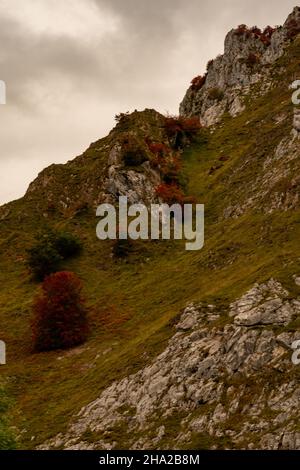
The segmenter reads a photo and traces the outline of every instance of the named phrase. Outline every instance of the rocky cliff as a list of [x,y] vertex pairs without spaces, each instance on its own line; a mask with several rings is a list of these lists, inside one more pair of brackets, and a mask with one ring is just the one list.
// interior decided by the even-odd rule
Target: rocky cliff
[[[300,389],[295,368],[291,361],[293,341],[300,339],[300,332],[278,332],[278,327],[287,325],[300,315],[300,298],[291,298],[281,284],[272,279],[265,284],[256,285],[239,299],[230,305],[228,314],[234,321],[224,327],[220,318],[225,315],[215,305],[191,304],[186,307],[175,326],[177,331],[170,340],[165,350],[147,366],[138,372],[112,384],[94,401],[82,409],[67,433],[57,436],[41,448],[90,449],[112,449],[120,445],[115,434],[115,429],[124,429],[122,446],[132,449],[202,447],[214,449],[220,448],[269,449],[298,449],[300,445],[298,413]],[[175,415],[179,417],[174,437],[169,435],[169,420]],[[296,278],[296,282],[300,283],[300,278]]]
[[207,71],[200,81],[196,78],[188,90],[180,106],[180,113],[186,116],[195,115],[199,116],[202,123],[209,126],[219,121],[224,113],[228,112],[231,116],[235,116],[245,109],[245,103],[255,84],[260,84],[256,89],[258,95],[266,93],[272,86],[272,64],[283,55],[284,51],[291,41],[300,30],[300,7],[295,7],[293,11],[288,17],[283,26],[274,28],[268,27],[263,31],[256,27],[249,28],[245,25],[241,25],[227,34],[224,47],[224,54],[209,62],[207,66]]

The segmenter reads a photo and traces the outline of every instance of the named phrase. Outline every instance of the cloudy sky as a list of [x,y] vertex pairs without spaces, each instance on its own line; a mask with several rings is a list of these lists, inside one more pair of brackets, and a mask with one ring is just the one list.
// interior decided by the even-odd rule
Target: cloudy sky
[[66,161],[81,153],[93,141],[107,134],[114,124],[115,113],[152,107],[161,112],[177,113],[179,104],[192,78],[205,70],[207,61],[223,51],[223,43],[226,32],[240,23],[260,26],[282,24],[295,4],[294,0],[153,0],[53,0],[0,0],[0,79],[5,81],[7,89],[7,105],[0,105],[0,204],[22,196],[29,184],[45,166]]

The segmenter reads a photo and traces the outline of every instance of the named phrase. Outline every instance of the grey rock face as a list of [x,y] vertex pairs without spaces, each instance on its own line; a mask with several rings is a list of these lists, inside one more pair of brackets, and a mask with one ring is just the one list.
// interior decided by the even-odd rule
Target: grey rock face
[[286,325],[296,316],[300,313],[300,303],[296,301],[291,301],[287,300],[288,292],[283,289],[279,283],[271,279],[268,283],[255,286],[239,300],[231,305],[230,315],[234,316],[234,324],[245,326],[264,325]]
[[116,142],[111,149],[108,156],[108,163],[106,171],[106,178],[104,178],[102,199],[106,202],[112,202],[117,201],[120,196],[127,196],[129,204],[142,203],[149,204],[157,200],[155,189],[161,182],[160,172],[151,168],[149,162],[146,161],[140,165],[139,170],[126,166],[122,158],[122,151],[121,144]]
[[[290,43],[289,32],[291,21],[298,27],[300,23],[300,8],[296,6],[282,27],[277,27],[270,40],[270,44],[263,43],[257,36],[244,34],[237,35],[234,29],[228,33],[225,39],[224,54],[219,56],[209,64],[205,83],[200,90],[196,90],[191,87],[187,90],[186,94],[180,106],[180,114],[187,116],[195,115],[200,117],[200,121],[207,126],[216,124],[227,110],[233,117],[244,110],[244,99],[255,83],[260,82],[260,94],[266,93],[273,84],[269,74],[269,66],[282,56],[286,47]],[[224,94],[219,102],[210,98],[210,90],[216,88]],[[255,59],[249,61],[249,57]]]
[[105,194],[104,199],[107,201],[117,200],[121,196],[128,196],[128,203],[132,204],[137,203],[144,203],[148,204],[153,202],[157,199],[155,189],[160,183],[161,181],[159,173],[150,168],[147,164],[143,164],[143,171],[138,171],[126,168],[120,164],[121,165],[110,165],[107,172],[107,177],[103,184]]
[[[298,415],[300,388],[292,373],[291,343],[300,336],[299,332],[279,332],[278,325],[285,324],[300,313],[300,299],[289,299],[289,294],[278,281],[272,279],[264,284],[256,285],[228,308],[228,323],[222,327],[221,314],[214,305],[190,304],[185,308],[176,326],[176,332],[163,352],[148,365],[138,372],[112,384],[95,400],[80,411],[65,435],[57,435],[41,448],[54,448],[60,446],[67,449],[105,449],[118,447],[118,442],[109,439],[109,430],[124,426],[123,445],[125,438],[129,448],[137,449],[154,448],[180,448],[188,443],[195,433],[210,439],[209,448],[224,447],[223,441],[226,437],[226,448],[300,449],[298,426]],[[166,428],[168,419],[181,413],[181,419],[178,423],[177,436],[168,444],[166,440]],[[92,445],[84,440],[86,432],[94,433],[98,437]],[[266,324],[270,327],[266,330],[261,326]]]

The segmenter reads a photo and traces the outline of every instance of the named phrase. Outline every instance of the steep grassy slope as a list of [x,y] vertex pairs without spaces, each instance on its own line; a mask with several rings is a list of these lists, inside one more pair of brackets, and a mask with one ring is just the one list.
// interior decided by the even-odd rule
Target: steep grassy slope
[[[1,221],[0,241],[1,247],[0,338],[6,341],[8,352],[7,366],[1,367],[1,374],[6,380],[6,388],[16,403],[11,410],[12,421],[19,431],[19,448],[32,448],[59,432],[63,432],[72,416],[93,399],[114,380],[137,370],[159,352],[173,332],[173,322],[187,302],[197,300],[216,304],[221,312],[233,300],[254,284],[274,276],[293,292],[297,289],[291,276],[299,271],[299,205],[271,208],[270,202],[280,194],[284,195],[300,189],[290,184],[292,178],[300,169],[299,157],[289,163],[289,172],[282,174],[281,162],[274,159],[274,151],[284,137],[289,137],[292,126],[293,107],[288,86],[299,72],[300,43],[297,39],[290,47],[286,55],[279,60],[273,70],[273,85],[266,95],[259,97],[255,88],[251,92],[246,110],[236,118],[226,116],[214,131],[203,130],[198,140],[184,151],[184,171],[189,179],[189,192],[206,205],[206,240],[204,249],[197,252],[185,252],[182,242],[138,242],[134,252],[127,261],[118,261],[111,257],[111,243],[98,241],[95,234],[96,220],[93,208],[94,200],[92,196],[81,203],[92,180],[100,185],[108,154],[98,152],[99,143],[92,145],[85,155],[64,166],[52,166],[51,181],[45,188],[35,185],[30,196],[5,206],[0,213],[7,215]],[[25,249],[31,244],[35,234],[45,223],[77,233],[84,243],[84,253],[79,257],[66,264],[65,268],[74,271],[83,279],[93,327],[91,337],[85,345],[70,351],[33,354],[30,330],[31,304],[38,286],[30,280],[24,262]],[[71,198],[77,193],[80,204],[67,213],[44,217],[45,204],[66,189]],[[276,186],[269,184],[253,207],[245,205],[258,192],[254,181],[266,172],[265,161],[272,158],[272,168],[276,172]],[[134,116],[129,126],[140,126],[140,118],[148,122],[149,116],[142,113]],[[120,130],[116,128],[104,142],[107,148]],[[234,207],[233,217],[226,217],[228,207]],[[219,322],[232,321],[224,315]],[[235,207],[240,204],[241,208],[239,217]],[[158,127],[150,123],[149,132]],[[112,322],[104,321],[108,312]],[[229,158],[220,161],[221,155]]]

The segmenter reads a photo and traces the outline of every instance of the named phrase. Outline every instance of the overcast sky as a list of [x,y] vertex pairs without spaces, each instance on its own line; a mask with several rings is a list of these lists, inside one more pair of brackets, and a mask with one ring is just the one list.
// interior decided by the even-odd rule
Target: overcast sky
[[44,167],[52,163],[65,162],[80,154],[92,142],[106,135],[113,126],[115,113],[155,107],[160,112],[178,113],[178,107],[192,78],[204,72],[208,60],[223,52],[224,35],[233,27],[241,23],[260,26],[282,24],[296,3],[288,0],[62,0],[0,0],[0,79],[7,83],[7,105],[0,105],[0,204],[22,196],[28,185]]

